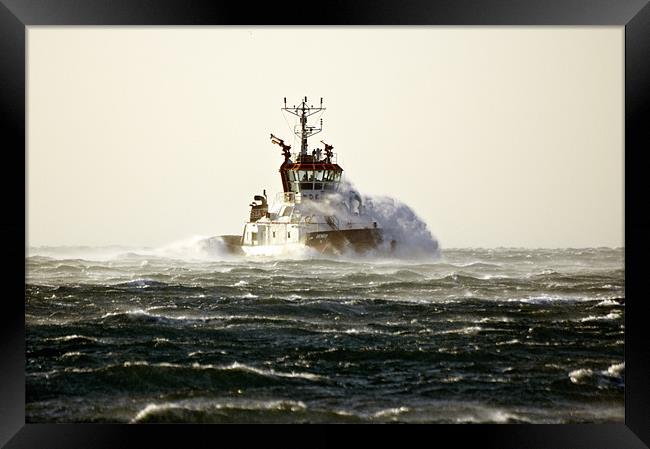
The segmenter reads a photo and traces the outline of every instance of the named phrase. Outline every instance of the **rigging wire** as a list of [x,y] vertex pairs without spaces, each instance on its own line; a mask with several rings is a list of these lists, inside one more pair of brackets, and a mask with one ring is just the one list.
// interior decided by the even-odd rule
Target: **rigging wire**
[[[298,137],[296,130],[297,125],[295,121],[299,120],[294,118],[294,123],[293,128],[289,123],[287,115],[288,111],[282,110],[282,114],[285,121],[289,129],[289,130],[293,137],[292,140],[292,149],[296,149],[296,144]],[[319,122],[325,112],[324,111],[322,110],[315,114],[313,120],[320,124]]]
[[295,149],[296,139],[297,137],[295,131],[295,124],[293,128],[289,123],[287,116],[287,112],[283,110],[282,113],[284,119],[292,136],[292,149]]

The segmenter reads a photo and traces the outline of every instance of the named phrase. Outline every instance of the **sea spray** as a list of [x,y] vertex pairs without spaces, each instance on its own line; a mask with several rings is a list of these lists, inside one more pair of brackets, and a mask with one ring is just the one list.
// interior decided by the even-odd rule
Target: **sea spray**
[[436,258],[440,256],[440,250],[438,242],[433,236],[427,227],[426,223],[407,205],[390,197],[374,197],[364,196],[364,211],[373,218],[383,230],[385,242],[396,241],[393,251],[393,256],[405,258],[418,258],[429,257]]
[[305,202],[303,209],[303,214],[317,214],[336,218],[337,223],[356,222],[361,216],[374,223],[382,230],[383,238],[383,244],[373,255],[378,256],[387,255],[392,258],[409,259],[437,259],[440,255],[440,248],[438,242],[434,237],[423,220],[409,206],[395,198],[365,194],[358,191],[350,181],[342,180],[338,192],[329,195],[322,200]]
[[[317,201],[303,199],[300,204],[300,213],[303,217],[320,216],[319,220],[329,221],[331,229],[344,228],[349,223],[363,223],[368,227],[376,227],[382,231],[382,244],[377,248],[366,253],[363,258],[418,259],[437,259],[440,255],[439,243],[433,236],[426,224],[408,205],[394,198],[360,193],[350,182],[343,180],[338,192],[332,192]],[[92,260],[110,260],[127,258],[142,259],[143,266],[149,263],[146,259],[151,257],[194,261],[210,261],[231,260],[243,257],[233,253],[223,236],[210,236],[196,235],[156,247],[146,247],[130,248],[117,246],[97,247],[66,247],[52,248],[48,247],[30,248],[28,252],[30,256],[42,256]],[[327,257],[317,250],[303,245],[286,245],[272,257],[287,259],[306,259]],[[345,257],[358,258],[362,256],[351,250],[351,254],[340,254]]]
[[163,257],[174,258],[186,260],[221,260],[227,257],[229,253],[227,249],[225,241],[220,237],[212,237],[197,235],[190,238],[179,240],[153,250],[153,254]]
[[[38,256],[56,258],[64,260],[76,260],[101,261],[132,259],[161,258],[171,259],[204,261],[229,259],[230,255],[225,242],[221,237],[211,237],[199,235],[195,235],[187,238],[180,239],[155,247],[129,247],[116,245],[95,247],[83,246],[62,246],[56,247],[44,246],[27,248],[27,256]],[[147,264],[148,260],[143,260],[143,266]]]

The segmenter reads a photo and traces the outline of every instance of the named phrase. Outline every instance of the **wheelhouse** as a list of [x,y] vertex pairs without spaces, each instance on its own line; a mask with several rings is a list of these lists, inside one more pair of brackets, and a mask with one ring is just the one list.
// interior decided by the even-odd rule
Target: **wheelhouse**
[[322,192],[333,192],[338,190],[340,184],[342,173],[342,169],[338,166],[334,164],[315,164],[311,165],[303,164],[293,164],[293,166],[286,167],[282,170],[283,183],[285,192],[303,193]]

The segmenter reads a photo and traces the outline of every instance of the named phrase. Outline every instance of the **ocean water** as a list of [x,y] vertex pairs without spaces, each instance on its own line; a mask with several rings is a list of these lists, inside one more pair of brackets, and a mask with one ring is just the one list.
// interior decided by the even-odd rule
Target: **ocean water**
[[319,422],[522,423],[622,422],[624,418],[624,334],[625,292],[624,250],[603,248],[544,250],[512,249],[445,249],[438,260],[332,259],[297,257],[289,260],[230,258],[210,253],[195,242],[158,251],[117,248],[30,248],[26,261],[26,422],[112,422],[315,423]]

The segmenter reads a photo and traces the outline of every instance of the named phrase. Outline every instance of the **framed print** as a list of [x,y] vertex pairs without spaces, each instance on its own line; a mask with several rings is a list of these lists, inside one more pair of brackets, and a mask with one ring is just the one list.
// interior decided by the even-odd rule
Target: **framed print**
[[226,435],[248,444],[285,444],[287,429],[320,446],[338,444],[349,429],[371,444],[399,444],[407,438],[429,439],[441,432],[463,447],[478,439],[487,447],[648,447],[648,359],[642,282],[648,238],[643,177],[647,136],[643,116],[648,104],[650,6],[644,1],[498,2],[354,2],[317,5],[308,15],[297,5],[247,7],[235,3],[4,1],[0,8],[2,59],[0,83],[7,161],[3,226],[7,240],[7,292],[3,317],[2,443],[9,447],[128,447],[144,444],[211,446]]

